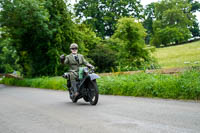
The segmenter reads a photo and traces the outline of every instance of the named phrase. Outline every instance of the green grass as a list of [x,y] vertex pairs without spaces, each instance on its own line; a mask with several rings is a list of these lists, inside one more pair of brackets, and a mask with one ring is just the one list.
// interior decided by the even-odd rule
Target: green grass
[[[187,99],[200,100],[200,70],[192,70],[180,74],[178,75],[166,75],[155,73],[154,74],[140,73],[132,75],[126,75],[108,76],[104,76],[97,80],[100,94],[119,95],[128,96],[151,97],[169,98],[176,99]],[[44,78],[39,78],[19,80],[15,79],[7,78],[2,79],[2,83],[9,85],[25,86],[30,87],[42,88],[46,88],[60,90],[65,90],[64,85],[66,84],[66,80],[60,77],[48,78],[50,77],[42,77]]]
[[4,78],[4,79],[0,81],[0,83],[8,85],[21,86],[27,87],[40,88],[48,89],[61,90],[66,90],[66,83],[65,79],[64,79],[60,77],[42,77],[40,78],[26,78],[22,80],[11,78]]
[[[158,63],[160,64],[162,68],[170,68],[179,67],[179,68],[191,66],[200,66],[200,41],[195,42],[182,45],[173,46],[164,48],[158,48],[154,54],[154,56],[158,59]],[[187,62],[189,63],[186,63]],[[199,64],[196,64],[197,63]]]
[[99,84],[100,92],[103,94],[122,95],[127,96],[158,97],[162,98],[183,99],[200,99],[200,75],[199,71],[193,70],[192,71],[188,71],[180,74],[181,75],[171,75],[155,74],[151,74],[141,73],[133,75],[128,75],[110,76],[104,77],[103,76],[101,80],[99,80]]

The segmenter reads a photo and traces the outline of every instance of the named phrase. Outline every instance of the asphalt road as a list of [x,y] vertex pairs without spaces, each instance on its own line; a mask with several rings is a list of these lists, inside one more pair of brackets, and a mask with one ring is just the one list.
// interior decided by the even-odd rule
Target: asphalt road
[[117,96],[112,96],[100,95],[99,103],[94,107],[80,99],[77,104],[73,104],[70,100],[67,92],[33,88],[15,87],[0,85],[0,133],[200,133],[200,102],[190,101],[183,101],[169,100],[145,98],[141,98]]

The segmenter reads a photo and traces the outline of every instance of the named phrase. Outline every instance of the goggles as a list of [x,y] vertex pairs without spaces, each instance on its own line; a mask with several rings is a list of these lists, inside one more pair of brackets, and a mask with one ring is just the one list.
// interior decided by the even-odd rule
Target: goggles
[[77,50],[77,48],[71,48],[71,50]]

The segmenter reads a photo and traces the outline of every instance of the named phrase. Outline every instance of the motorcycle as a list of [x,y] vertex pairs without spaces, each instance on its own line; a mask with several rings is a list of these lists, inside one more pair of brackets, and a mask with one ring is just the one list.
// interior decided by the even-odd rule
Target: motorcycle
[[97,84],[96,79],[101,78],[96,74],[95,74],[93,69],[89,69],[88,67],[81,67],[80,66],[78,75],[79,74],[77,82],[77,88],[79,92],[79,95],[75,97],[74,94],[75,93],[74,90],[71,85],[70,78],[70,74],[68,73],[64,73],[63,78],[67,79],[67,86],[69,90],[69,94],[70,98],[74,104],[75,103],[80,99],[83,98],[86,102],[90,102],[91,105],[96,105],[98,102],[99,97],[99,93]]

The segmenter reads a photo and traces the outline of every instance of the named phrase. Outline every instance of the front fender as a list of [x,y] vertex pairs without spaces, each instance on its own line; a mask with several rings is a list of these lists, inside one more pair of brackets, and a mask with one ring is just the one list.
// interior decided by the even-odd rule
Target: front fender
[[93,80],[100,78],[100,76],[94,73],[90,74],[89,75],[90,79]]
[[89,74],[81,81],[80,86],[80,88],[82,88],[84,83],[87,82],[93,81],[94,80],[100,78],[100,76],[94,73],[90,74]]

